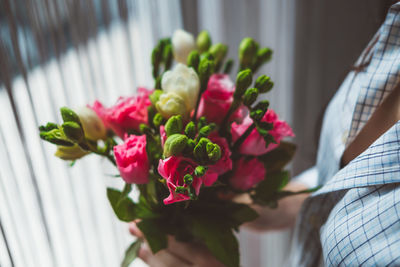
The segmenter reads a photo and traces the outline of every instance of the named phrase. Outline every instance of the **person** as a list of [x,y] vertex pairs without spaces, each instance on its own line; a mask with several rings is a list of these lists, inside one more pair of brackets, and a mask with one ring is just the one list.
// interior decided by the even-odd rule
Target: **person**
[[[296,225],[293,243],[288,265],[293,266],[400,266],[400,260],[400,28],[400,1],[392,5],[382,26],[367,46],[326,109],[321,133],[316,166],[296,180],[288,184],[286,190],[300,190],[314,185],[307,181],[306,177],[317,176],[320,189],[311,195],[299,195],[281,200],[276,210],[254,206],[261,216],[257,220],[244,226],[260,231],[265,231],[286,228]],[[140,249],[139,256],[151,266],[198,266],[217,267],[222,266],[208,251],[196,244],[186,244],[170,239],[168,248],[153,255],[146,245]],[[142,236],[134,222],[130,226],[131,233],[136,236]]]

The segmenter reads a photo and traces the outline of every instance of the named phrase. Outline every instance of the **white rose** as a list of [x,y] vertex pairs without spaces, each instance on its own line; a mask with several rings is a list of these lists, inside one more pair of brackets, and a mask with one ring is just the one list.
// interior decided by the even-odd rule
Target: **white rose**
[[172,41],[173,53],[175,60],[180,63],[187,64],[187,58],[190,52],[196,48],[195,41],[193,35],[183,30],[179,29],[174,32],[174,33],[172,37]]
[[78,115],[82,125],[86,138],[90,139],[95,141],[101,139],[106,139],[106,129],[102,121],[98,116],[95,111],[87,107],[81,107],[76,110],[77,115]]
[[189,112],[188,112],[184,101],[180,96],[173,92],[168,92],[160,95],[159,99],[156,104],[156,108],[161,115],[165,118],[169,118],[172,116],[176,115],[180,115],[184,118],[188,118]]
[[197,98],[199,94],[200,87],[200,83],[199,78],[197,74],[193,69],[186,66],[180,63],[178,63],[173,70],[168,71],[163,74],[162,79],[162,88],[164,92],[173,92],[180,96],[184,101],[187,111],[190,112],[195,108]]

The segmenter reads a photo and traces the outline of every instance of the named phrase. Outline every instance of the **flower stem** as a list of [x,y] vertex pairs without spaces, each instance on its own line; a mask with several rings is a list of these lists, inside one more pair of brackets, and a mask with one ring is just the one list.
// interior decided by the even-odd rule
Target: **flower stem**
[[239,138],[235,143],[232,150],[235,151],[237,151],[238,150],[240,146],[250,134],[256,127],[256,124],[253,122]]
[[205,90],[201,90],[197,99],[196,102],[194,114],[192,119],[193,119],[194,122],[198,121],[197,120],[197,116],[200,100],[201,100],[202,92],[206,91]]
[[225,133],[227,125],[229,121],[229,119],[233,113],[237,110],[238,106],[239,106],[237,101],[235,100],[234,100],[231,105],[227,113],[222,121],[220,129],[220,135],[223,135]]

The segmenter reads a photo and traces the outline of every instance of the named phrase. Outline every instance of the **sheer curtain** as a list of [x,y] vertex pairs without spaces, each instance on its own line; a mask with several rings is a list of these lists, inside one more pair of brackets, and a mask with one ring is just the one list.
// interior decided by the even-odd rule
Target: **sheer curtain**
[[[170,36],[174,29],[182,27],[180,2],[176,0],[165,1],[161,0],[110,1],[104,0],[0,0],[0,198],[0,266],[68,267],[73,266],[119,266],[125,249],[132,240],[125,225],[117,221],[107,201],[105,191],[106,185],[123,186],[108,176],[116,174],[106,161],[99,160],[94,156],[89,156],[71,168],[64,162],[54,157],[54,147],[42,142],[38,137],[37,126],[48,121],[60,122],[58,108],[62,106],[78,107],[99,99],[111,105],[119,95],[132,94],[138,85],[152,85],[150,62],[151,48],[160,37]],[[133,266],[142,266],[139,261]]]

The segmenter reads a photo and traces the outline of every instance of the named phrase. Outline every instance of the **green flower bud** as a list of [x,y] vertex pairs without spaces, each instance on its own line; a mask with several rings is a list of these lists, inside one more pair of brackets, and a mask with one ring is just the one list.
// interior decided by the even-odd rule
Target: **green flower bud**
[[253,108],[252,109],[250,113],[250,117],[254,120],[252,121],[256,121],[256,122],[261,120],[266,112],[269,106],[269,101],[265,100],[263,100],[256,104],[257,105]]
[[139,130],[141,133],[148,134],[152,134],[151,128],[146,124],[145,123],[141,123],[139,126]]
[[206,59],[213,61],[215,59],[213,55],[209,52],[208,51],[203,53],[200,55],[200,61]]
[[78,123],[70,121],[69,121],[62,123],[62,129],[67,138],[77,143],[81,143],[84,139],[84,132],[82,128]]
[[270,59],[271,61],[273,51],[270,48],[266,47],[264,48],[262,48],[257,51],[257,57],[256,61],[260,63],[261,64],[268,62]]
[[229,74],[231,72],[234,62],[234,60],[232,59],[228,59],[225,63],[224,67],[223,68],[223,73],[225,74]]
[[210,142],[206,145],[206,149],[209,160],[210,160],[214,162],[218,161],[221,157],[221,150],[219,146],[220,145],[215,144],[211,142]]
[[201,86],[201,90],[203,91],[206,89],[209,78],[212,74],[213,74],[215,65],[214,61],[209,60],[205,58],[200,61],[198,69],[198,73],[200,81]]
[[187,144],[184,151],[184,154],[188,155],[192,154],[193,151],[196,145],[196,142],[192,139],[188,139]]
[[41,139],[42,139],[51,143],[62,146],[73,146],[74,144],[74,143],[66,139],[65,135],[58,129],[54,129],[47,132],[42,131],[40,134]]
[[160,113],[156,113],[153,118],[153,125],[157,128],[159,128],[161,124],[162,124],[164,119]]
[[247,68],[251,66],[253,63],[257,54],[258,48],[258,44],[251,38],[247,37],[242,40],[239,47],[239,59],[240,63],[243,68]]
[[170,136],[169,136],[166,141],[164,145],[164,157],[169,157],[173,155],[178,155],[182,153],[186,146],[188,142],[188,138],[184,135],[180,134],[174,134]]
[[202,53],[208,50],[211,45],[211,38],[208,32],[209,31],[203,30],[198,34],[196,42],[197,46],[198,50],[199,48],[200,53]]
[[197,70],[199,65],[200,60],[200,56],[198,52],[199,51],[194,50],[192,51],[191,51],[188,57],[188,59],[187,63],[188,67],[192,67],[195,70]]
[[155,105],[159,99],[160,95],[164,92],[162,90],[156,89],[153,93],[149,95],[149,98],[152,104]]
[[67,107],[64,107],[60,108],[61,115],[63,119],[64,122],[74,122],[80,125],[81,125],[81,123],[79,117],[74,111]]
[[269,105],[269,101],[267,100],[263,100],[259,102],[258,102],[254,108],[255,109],[259,109],[263,111],[265,113],[268,109]]
[[179,194],[183,194],[187,192],[188,190],[186,187],[182,186],[178,186],[175,188],[175,192]]
[[243,96],[243,104],[249,107],[255,102],[258,96],[259,92],[257,88],[248,88]]
[[195,125],[193,121],[191,121],[186,125],[184,133],[190,138],[194,138],[196,134],[196,129]]
[[195,176],[200,177],[204,175],[205,175],[205,174],[207,170],[207,168],[203,166],[198,166],[196,167],[194,172]]
[[208,159],[207,148],[207,144],[211,142],[210,140],[204,137],[202,137],[197,144],[194,149],[193,152],[195,159],[201,163],[207,163]]
[[193,176],[189,174],[186,174],[183,179],[185,184],[187,185],[191,185],[193,181]]
[[54,123],[49,122],[44,126],[40,126],[39,129],[41,131],[46,131],[44,132],[50,131],[54,129],[58,129],[58,125]]
[[218,66],[225,57],[227,53],[228,49],[227,45],[225,45],[221,43],[217,43],[217,44],[212,45],[209,50],[209,51],[213,56],[216,62],[216,66],[217,64]]
[[172,64],[173,54],[172,45],[170,44],[166,44],[163,51],[163,59],[165,66],[165,70],[166,70],[170,69]]
[[207,137],[215,128],[209,125],[205,125],[207,126],[203,126],[199,131],[199,135],[200,139],[202,137]]
[[246,69],[246,70],[241,71],[237,74],[236,81],[236,88],[234,94],[234,98],[236,99],[240,99],[245,92],[247,88],[251,85],[252,81],[252,72],[250,69]]
[[204,126],[207,125],[207,121],[205,117],[203,116],[201,117],[200,117],[198,121],[197,128],[200,129]]
[[159,71],[159,67],[162,60],[162,51],[160,46],[158,44],[153,50],[151,56],[151,60],[153,67],[153,76],[155,79],[158,75]]
[[182,132],[183,128],[182,116],[181,115],[177,115],[175,116],[171,116],[173,117],[169,118],[165,125],[165,129],[167,136],[170,136],[174,134],[179,134]]
[[261,75],[256,79],[255,86],[259,91],[261,93],[265,93],[269,92],[272,88],[274,84],[273,83],[269,77],[265,75]]
[[90,153],[86,151],[81,148],[80,147],[80,146],[76,144],[72,146],[59,146],[58,145],[57,150],[54,155],[64,160],[75,160],[80,158]]

